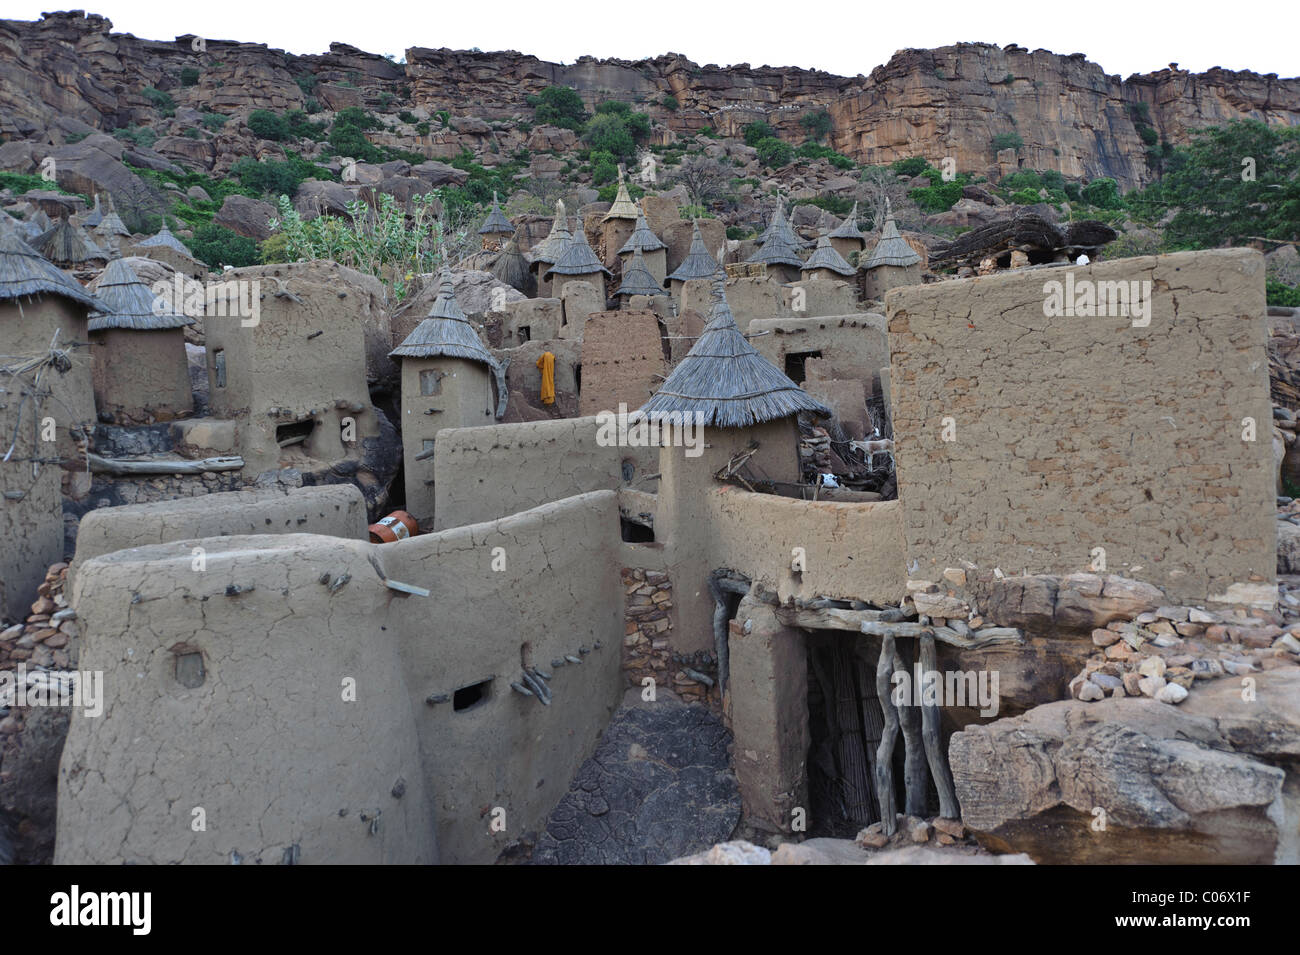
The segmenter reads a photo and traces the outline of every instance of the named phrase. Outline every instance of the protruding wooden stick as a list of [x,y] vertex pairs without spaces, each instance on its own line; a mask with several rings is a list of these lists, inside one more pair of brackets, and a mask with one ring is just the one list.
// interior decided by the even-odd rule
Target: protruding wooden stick
[[[931,775],[935,783],[940,805],[940,814],[943,818],[960,819],[960,810],[947,758],[942,749],[942,739],[940,729],[940,714],[937,706],[922,705],[922,734]],[[938,672],[936,644],[933,634],[923,632],[919,640],[919,654],[923,673]]]
[[892,764],[894,744],[899,728],[898,715],[891,701],[891,677],[895,652],[894,637],[887,633],[882,639],[882,645],[876,671],[876,684],[879,701],[884,719],[884,724],[875,767],[876,793],[880,809],[881,832],[886,836],[893,836],[897,827],[896,808],[894,794]]

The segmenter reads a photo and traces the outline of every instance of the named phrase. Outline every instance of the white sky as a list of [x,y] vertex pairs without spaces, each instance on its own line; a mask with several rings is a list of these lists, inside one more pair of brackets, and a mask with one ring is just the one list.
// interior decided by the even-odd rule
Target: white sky
[[[1197,73],[1214,66],[1290,76],[1300,75],[1300,5],[1293,0],[1223,3],[1189,0],[1176,4],[1136,0],[1008,0],[910,3],[903,0],[732,0],[726,3],[678,0],[493,0],[371,4],[358,0],[177,2],[173,0],[77,0],[113,21],[115,31],[163,41],[185,34],[262,43],[296,53],[321,53],[331,41],[344,41],[369,52],[400,56],[411,46],[514,50],[569,64],[582,55],[636,59],[673,51],[700,63],[800,66],[846,75],[866,74],[905,47],[929,48],[964,41],[1010,43],[1066,54],[1080,51],[1110,74],[1152,72],[1174,62]],[[39,19],[42,10],[59,9],[47,0],[4,0],[4,19]],[[811,14],[814,10],[834,11],[831,19]]]

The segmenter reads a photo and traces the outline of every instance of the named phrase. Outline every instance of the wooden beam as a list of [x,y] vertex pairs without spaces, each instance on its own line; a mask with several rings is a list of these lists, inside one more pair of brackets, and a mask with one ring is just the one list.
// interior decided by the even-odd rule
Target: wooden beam
[[973,650],[1000,644],[1019,645],[1024,643],[1023,633],[1016,628],[992,627],[971,632],[967,637],[950,628],[925,625],[916,622],[903,622],[893,623],[865,621],[860,624],[861,632],[868,635],[900,638],[919,637],[928,632],[941,642],[959,649]]
[[864,632],[861,628],[864,623],[899,622],[903,612],[893,608],[882,610],[858,610],[830,607],[775,607],[774,614],[783,625],[806,629],[828,629]]
[[87,461],[92,472],[116,475],[142,475],[193,474],[239,470],[245,466],[244,458],[237,456],[216,457],[199,460],[173,459],[162,459],[158,458],[130,460],[104,458],[93,453],[87,453]]

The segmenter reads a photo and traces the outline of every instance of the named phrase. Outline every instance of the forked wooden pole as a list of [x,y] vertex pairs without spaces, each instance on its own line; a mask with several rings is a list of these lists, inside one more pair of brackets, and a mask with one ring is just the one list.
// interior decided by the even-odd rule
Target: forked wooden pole
[[[940,814],[943,818],[960,819],[960,810],[948,761],[942,749],[942,739],[940,729],[940,714],[937,706],[922,705],[922,731],[926,755],[939,798]],[[923,673],[937,672],[937,653],[934,635],[926,631],[919,637],[919,654]]]

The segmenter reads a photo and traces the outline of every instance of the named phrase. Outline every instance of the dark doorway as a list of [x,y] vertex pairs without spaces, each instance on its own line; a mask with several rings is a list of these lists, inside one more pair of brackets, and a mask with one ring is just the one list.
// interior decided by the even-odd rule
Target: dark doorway
[[784,362],[786,375],[797,384],[802,384],[806,379],[806,361],[810,358],[821,358],[823,353],[819,350],[805,352],[787,353]]
[[276,431],[276,441],[281,448],[304,443],[310,436],[315,428],[316,422],[314,418],[308,418],[277,426]]
[[648,526],[631,521],[624,517],[620,516],[620,524],[621,538],[624,542],[637,543],[650,543],[655,541],[653,528]]

